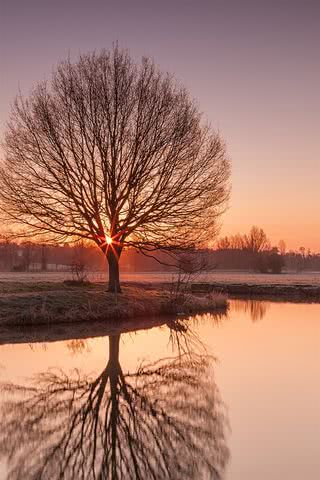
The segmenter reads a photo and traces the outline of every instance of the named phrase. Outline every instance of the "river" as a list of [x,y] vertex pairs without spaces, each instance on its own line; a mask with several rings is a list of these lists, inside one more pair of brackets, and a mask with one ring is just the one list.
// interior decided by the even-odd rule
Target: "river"
[[31,479],[42,478],[169,479],[285,480],[318,479],[320,472],[320,305],[240,300],[231,300],[228,315],[220,318],[210,315],[164,319],[163,325],[153,327],[146,319],[145,328],[139,331],[94,338],[77,338],[46,343],[8,344],[0,346],[0,401],[1,405],[0,458],[0,478]]

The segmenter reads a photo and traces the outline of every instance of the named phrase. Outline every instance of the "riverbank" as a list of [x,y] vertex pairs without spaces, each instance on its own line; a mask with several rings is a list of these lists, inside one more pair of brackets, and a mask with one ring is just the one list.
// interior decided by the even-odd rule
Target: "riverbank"
[[228,297],[240,299],[245,298],[269,299],[287,301],[320,303],[320,286],[311,284],[272,284],[232,283],[227,283],[214,282],[210,283],[193,283],[191,286],[191,290],[193,294],[208,293],[215,291],[220,292],[227,295]]
[[226,313],[228,305],[226,294],[211,292],[205,295],[187,294],[172,294],[166,285],[127,284],[123,285],[122,293],[117,295],[107,292],[105,284],[94,284],[72,285],[64,283],[39,282],[35,283],[0,282],[0,326],[54,325],[64,323],[96,322],[100,321],[113,323],[123,319],[127,320],[142,317],[179,314],[186,315],[194,313],[209,312]]

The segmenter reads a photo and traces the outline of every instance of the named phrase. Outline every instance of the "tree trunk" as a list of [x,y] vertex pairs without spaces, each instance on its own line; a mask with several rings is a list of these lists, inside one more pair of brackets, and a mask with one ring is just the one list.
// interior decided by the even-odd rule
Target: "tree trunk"
[[110,335],[109,338],[109,357],[108,361],[111,370],[113,369],[118,371],[120,367],[119,366],[119,350],[120,338],[120,334],[116,335]]
[[110,380],[111,411],[110,419],[111,423],[111,464],[112,478],[117,478],[116,472],[117,458],[117,446],[118,430],[117,428],[119,420],[119,403],[118,388],[120,367],[119,360],[119,351],[120,335],[110,335],[109,338],[109,358],[110,374],[109,372]]
[[114,248],[109,247],[106,255],[107,257],[109,269],[109,278],[108,291],[115,293],[121,293],[120,281],[119,274],[119,262],[121,250]]

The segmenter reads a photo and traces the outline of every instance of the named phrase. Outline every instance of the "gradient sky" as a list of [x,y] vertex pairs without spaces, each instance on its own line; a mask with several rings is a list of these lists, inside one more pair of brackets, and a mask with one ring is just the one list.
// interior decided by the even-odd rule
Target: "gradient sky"
[[252,223],[263,227],[273,242],[284,239],[288,248],[308,247],[320,252],[320,160],[319,156],[320,120],[320,0],[229,0],[144,0],[118,1],[98,0],[0,0],[0,135],[2,138],[12,102],[19,88],[27,94],[37,81],[49,78],[53,66],[68,55],[75,58],[79,53],[102,48],[110,48],[115,40],[122,47],[129,48],[133,56],[150,55],[163,70],[173,72],[198,101],[201,109],[214,127],[219,129],[226,140],[233,166],[230,208],[223,218],[222,235],[248,231]]

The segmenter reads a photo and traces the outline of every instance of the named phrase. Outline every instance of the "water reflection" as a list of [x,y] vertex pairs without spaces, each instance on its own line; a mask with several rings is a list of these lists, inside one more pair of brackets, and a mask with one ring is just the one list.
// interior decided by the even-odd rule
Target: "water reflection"
[[85,352],[85,351],[90,352],[90,347],[89,349],[88,341],[85,339],[72,339],[71,341],[70,339],[66,345],[70,353],[74,355],[77,354]]
[[197,352],[206,353],[206,347],[195,330],[192,325],[196,323],[197,319],[193,318],[186,319],[178,318],[167,321],[166,326],[169,330],[169,342],[171,346],[173,352],[176,352],[178,356],[183,356],[181,355],[187,354],[191,356]]
[[252,299],[247,299],[249,300],[244,299],[238,300],[234,299],[231,303],[233,309],[237,312],[243,312],[250,315],[251,320],[254,322],[263,319],[267,312],[270,307],[270,302]]
[[171,358],[164,358],[150,364],[143,364],[133,372],[123,372],[119,358],[120,334],[108,336],[109,350],[107,362],[100,374],[95,376],[87,376],[78,370],[68,374],[60,370],[50,370],[40,374],[27,386],[7,384],[1,387],[7,398],[1,412],[0,454],[7,458],[10,469],[8,479],[51,479],[222,479],[229,455],[225,435],[227,420],[217,387],[214,381],[211,358],[203,352],[199,353],[199,340],[188,325],[181,320],[167,323],[170,340],[176,355]]

